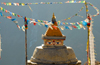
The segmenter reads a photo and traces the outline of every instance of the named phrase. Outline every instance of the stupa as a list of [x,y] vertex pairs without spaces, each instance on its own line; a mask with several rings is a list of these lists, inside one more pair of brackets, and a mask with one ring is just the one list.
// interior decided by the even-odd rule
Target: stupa
[[43,35],[42,36],[43,41],[44,39],[44,44],[43,44],[40,46],[36,47],[30,60],[26,61],[28,62],[28,65],[81,65],[81,61],[77,59],[74,52],[72,48],[64,45],[64,41],[66,38],[67,37],[63,35],[60,30],[57,26],[58,26],[56,20],[55,15],[54,17],[54,13],[53,12],[52,23],[53,23],[50,28],[49,26],[45,34]]

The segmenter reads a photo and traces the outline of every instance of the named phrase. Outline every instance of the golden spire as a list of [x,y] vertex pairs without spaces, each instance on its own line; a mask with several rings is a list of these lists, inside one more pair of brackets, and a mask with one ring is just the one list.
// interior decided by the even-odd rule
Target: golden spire
[[52,21],[53,25],[58,26],[56,20],[54,13],[53,12]]
[[[48,36],[58,37],[62,37],[63,36],[60,30],[57,26],[58,26],[56,20],[54,13],[53,12],[52,21],[53,25],[50,26],[54,29],[52,29],[49,27],[46,32],[45,35]],[[57,28],[54,28],[55,27]]]
[[55,17],[54,12],[52,18],[56,19],[55,18]]

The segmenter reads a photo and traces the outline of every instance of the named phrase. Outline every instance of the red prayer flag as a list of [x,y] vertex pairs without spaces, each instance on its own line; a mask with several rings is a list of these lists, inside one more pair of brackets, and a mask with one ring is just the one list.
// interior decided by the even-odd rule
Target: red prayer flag
[[93,17],[95,17],[94,14]]
[[8,20],[9,19],[13,18],[11,16],[7,16]]
[[24,25],[27,26],[27,24]]
[[9,11],[5,10],[6,13]]
[[17,4],[18,7],[19,5],[19,3],[15,3]]
[[6,3],[2,3],[5,5],[6,5]]
[[20,15],[16,15],[19,17],[20,17]]
[[57,30],[57,27],[56,26],[52,26],[53,28]]
[[30,20],[32,21],[31,17]]
[[69,3],[69,1],[66,2]]
[[25,22],[27,22],[27,18],[25,16]]
[[90,26],[90,23],[87,23],[88,26]]
[[64,21],[63,24],[65,25]]
[[79,3],[81,2],[80,0]]
[[33,23],[33,25],[36,25],[36,23]]
[[90,16],[86,17],[90,20],[91,20]]
[[72,25],[73,28],[78,28],[74,25]]

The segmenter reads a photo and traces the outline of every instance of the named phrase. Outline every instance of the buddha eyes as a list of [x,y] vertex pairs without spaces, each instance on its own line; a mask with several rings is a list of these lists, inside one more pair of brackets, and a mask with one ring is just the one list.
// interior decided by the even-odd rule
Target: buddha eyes
[[49,44],[51,44],[51,42],[46,42]]
[[59,42],[55,42],[58,44],[59,44]]
[[60,42],[54,42],[56,43],[52,42],[47,42],[47,44],[57,44],[57,45],[62,43]]

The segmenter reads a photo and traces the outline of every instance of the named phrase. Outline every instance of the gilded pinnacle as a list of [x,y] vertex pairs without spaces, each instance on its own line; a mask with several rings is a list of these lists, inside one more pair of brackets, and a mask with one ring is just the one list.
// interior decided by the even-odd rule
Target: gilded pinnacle
[[51,17],[55,19],[55,16],[53,12],[53,17]]

